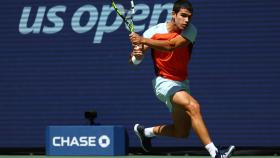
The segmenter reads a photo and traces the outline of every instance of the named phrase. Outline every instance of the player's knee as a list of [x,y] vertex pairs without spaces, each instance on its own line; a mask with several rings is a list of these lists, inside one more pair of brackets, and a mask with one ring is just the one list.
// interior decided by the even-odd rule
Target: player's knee
[[192,117],[194,117],[198,115],[200,115],[200,105],[197,103],[192,102],[192,103],[189,104],[187,110],[188,114]]
[[185,100],[181,102],[181,105],[183,105],[183,107],[187,110],[189,107],[191,103],[191,100],[189,99],[185,99]]

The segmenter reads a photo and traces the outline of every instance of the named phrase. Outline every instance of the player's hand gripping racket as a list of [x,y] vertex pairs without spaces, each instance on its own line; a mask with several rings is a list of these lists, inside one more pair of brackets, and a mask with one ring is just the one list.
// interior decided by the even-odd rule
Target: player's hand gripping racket
[[[112,0],[112,5],[116,12],[123,20],[126,25],[131,33],[135,31],[134,28],[133,20],[133,16],[135,13],[134,5],[134,1],[132,0]],[[123,4],[124,8],[128,7],[128,6],[131,8],[127,9],[123,9],[121,10],[120,10],[116,4],[117,3]],[[139,48],[140,47],[136,45],[135,48]],[[122,11],[123,10],[123,14]]]

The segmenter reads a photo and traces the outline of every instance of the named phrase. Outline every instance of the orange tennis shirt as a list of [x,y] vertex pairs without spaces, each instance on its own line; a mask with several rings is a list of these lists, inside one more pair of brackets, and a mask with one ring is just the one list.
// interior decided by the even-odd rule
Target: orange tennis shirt
[[170,40],[180,35],[187,39],[191,42],[191,44],[178,48],[177,48],[172,51],[166,52],[168,51],[162,51],[154,49],[151,51],[152,57],[154,64],[155,72],[156,76],[160,76],[169,79],[179,81],[183,81],[187,79],[188,79],[188,67],[191,55],[193,45],[195,41],[197,32],[196,28],[191,24],[184,30],[183,30],[181,34],[175,33],[169,33],[167,29],[167,23],[162,23],[150,28],[146,31],[144,32],[143,36],[146,38],[150,38],[156,40]]

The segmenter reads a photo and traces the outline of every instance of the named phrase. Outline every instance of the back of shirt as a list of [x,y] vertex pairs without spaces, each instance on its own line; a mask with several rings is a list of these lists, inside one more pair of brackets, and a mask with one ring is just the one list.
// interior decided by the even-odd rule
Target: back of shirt
[[[152,49],[152,56],[154,64],[155,72],[156,76],[161,76],[165,78],[172,79],[170,80],[182,81],[188,78],[188,66],[190,59],[192,48],[196,37],[197,31],[194,25],[190,24],[189,25],[186,29],[182,31],[181,36],[189,40],[191,44],[178,48],[174,49],[174,50],[169,52]],[[146,38],[150,38],[156,40],[170,40],[180,35],[181,34],[175,33],[169,33],[167,29],[167,23],[160,23],[144,32],[143,36]]]

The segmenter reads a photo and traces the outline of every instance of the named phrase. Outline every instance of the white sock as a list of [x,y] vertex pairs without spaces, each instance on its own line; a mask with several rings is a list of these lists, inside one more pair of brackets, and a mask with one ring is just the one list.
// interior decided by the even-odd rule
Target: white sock
[[216,153],[218,150],[214,144],[213,143],[213,142],[210,143],[205,146],[205,147],[208,151],[212,158],[215,158],[216,154]]
[[153,131],[153,127],[149,127],[151,128],[146,128],[144,129],[144,133],[146,137],[152,137],[156,136]]

